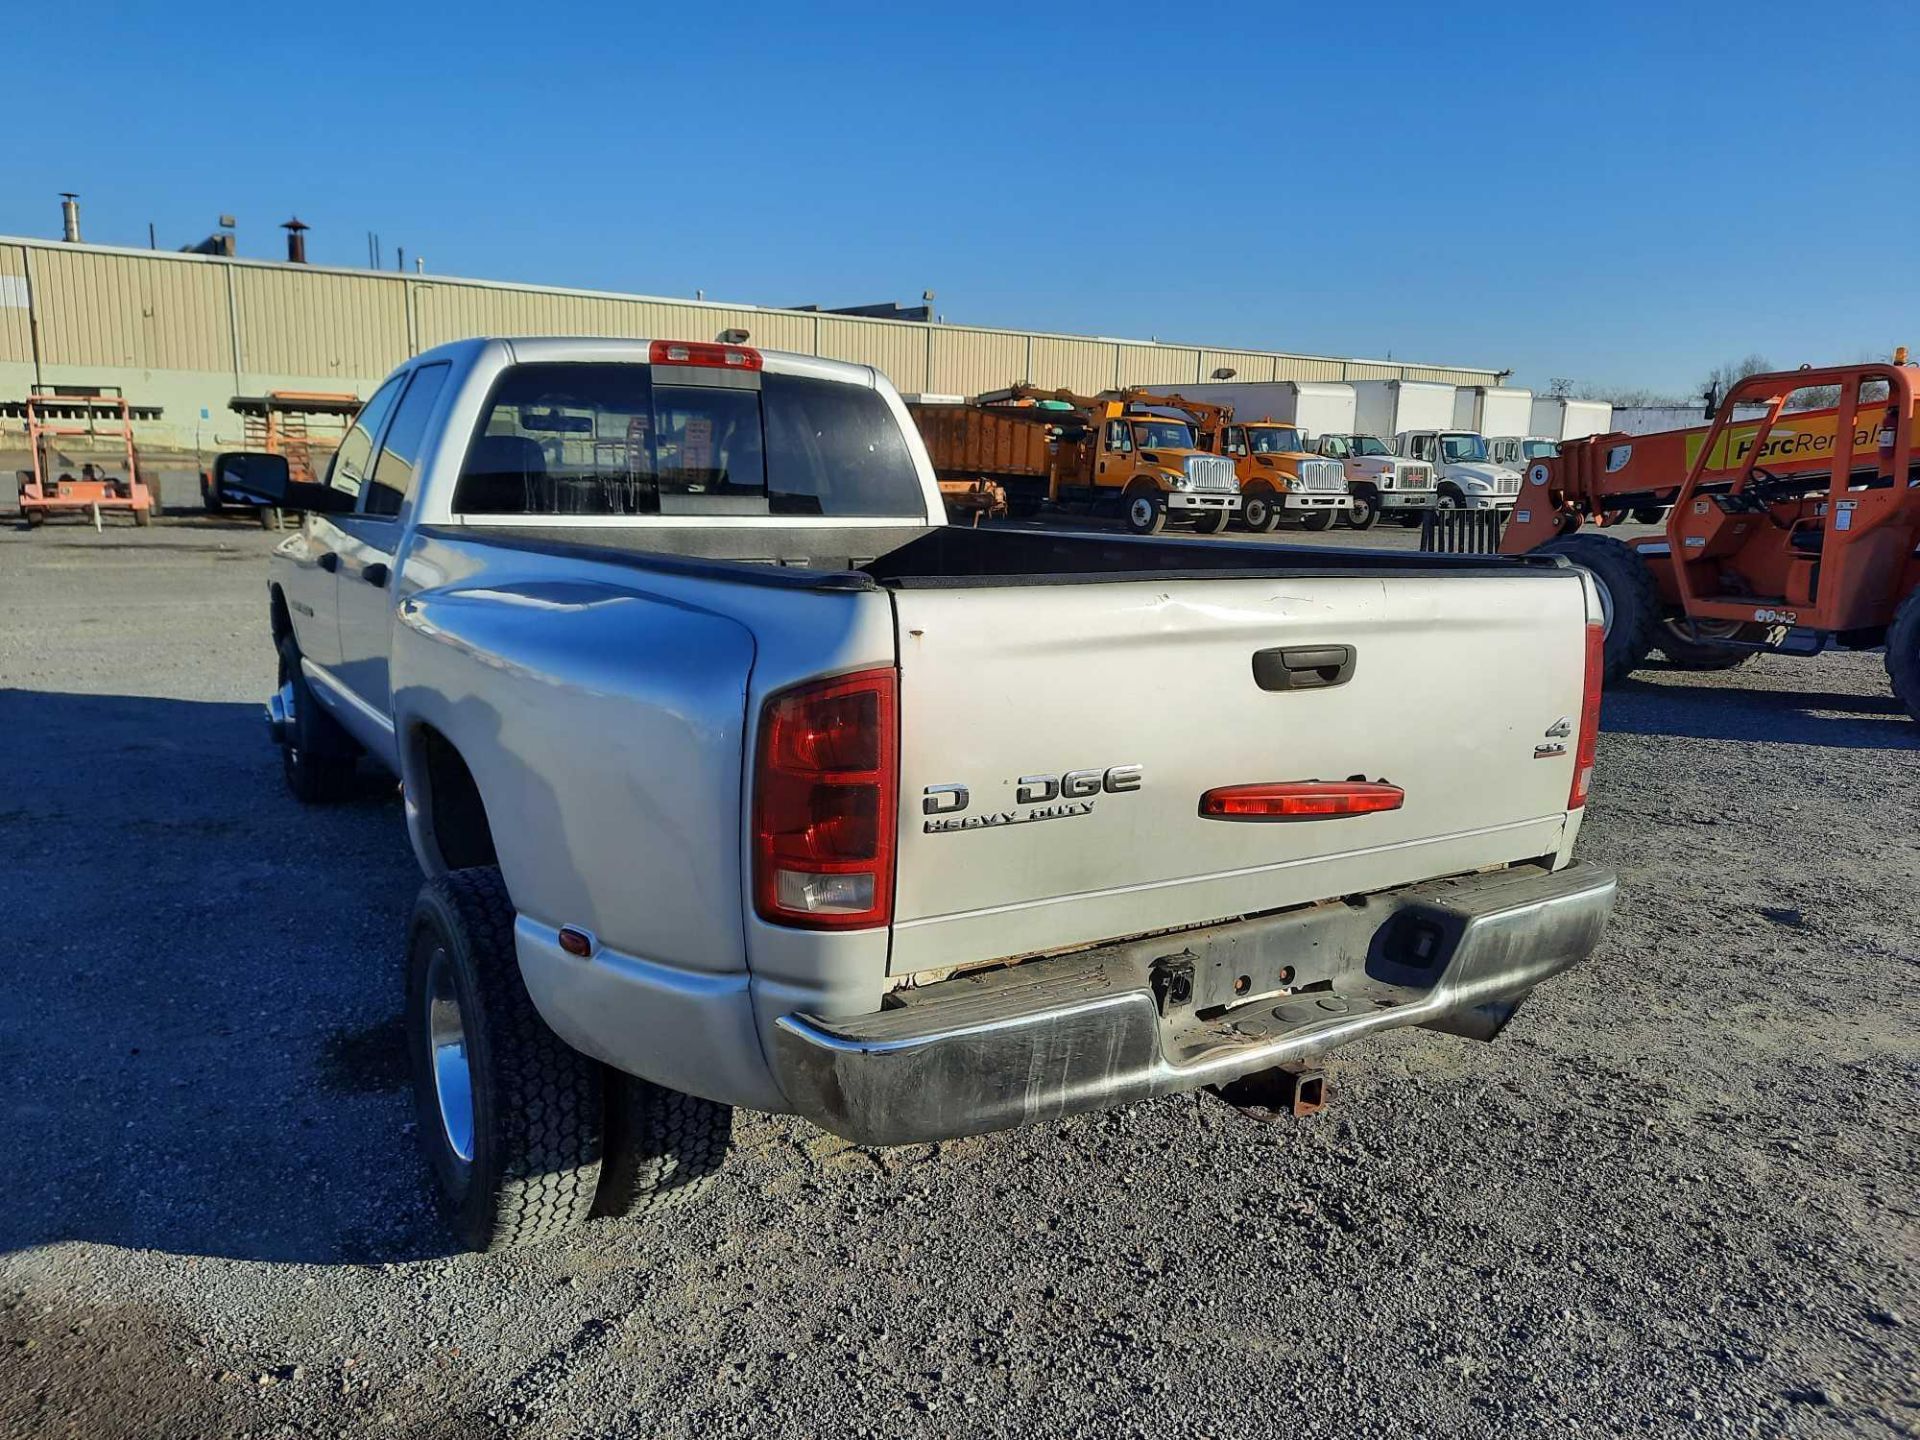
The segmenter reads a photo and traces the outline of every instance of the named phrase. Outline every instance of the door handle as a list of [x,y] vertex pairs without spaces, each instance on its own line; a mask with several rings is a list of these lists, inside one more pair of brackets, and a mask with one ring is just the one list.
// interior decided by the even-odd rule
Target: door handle
[[324,552],[318,558],[316,563],[320,569],[329,573],[337,572],[339,565],[339,557],[337,552]]
[[375,562],[365,566],[361,572],[361,580],[378,588],[384,588],[390,577],[389,565],[379,562]]
[[1357,663],[1356,647],[1348,645],[1312,645],[1275,648],[1255,652],[1252,658],[1253,676],[1259,688],[1269,691],[1303,690],[1341,685],[1351,678]]

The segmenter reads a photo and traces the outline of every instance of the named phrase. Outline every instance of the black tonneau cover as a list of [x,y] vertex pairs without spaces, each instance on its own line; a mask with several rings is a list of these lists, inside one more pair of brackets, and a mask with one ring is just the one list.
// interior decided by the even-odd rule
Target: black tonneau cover
[[577,527],[452,525],[422,527],[420,534],[434,540],[490,545],[733,581],[798,589],[944,589],[1185,579],[1405,574],[1425,577],[1484,571],[1549,573],[1566,563],[1554,556],[1505,557],[1123,536],[1091,532],[945,526],[666,526],[618,523]]

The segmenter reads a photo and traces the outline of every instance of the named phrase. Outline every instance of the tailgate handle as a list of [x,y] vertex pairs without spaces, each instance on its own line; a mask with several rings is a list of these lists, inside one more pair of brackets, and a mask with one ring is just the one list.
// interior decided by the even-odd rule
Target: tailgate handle
[[1276,648],[1255,652],[1252,659],[1254,679],[1260,688],[1269,691],[1300,690],[1335,686],[1347,683],[1354,671],[1357,657],[1355,647],[1347,645],[1314,645]]

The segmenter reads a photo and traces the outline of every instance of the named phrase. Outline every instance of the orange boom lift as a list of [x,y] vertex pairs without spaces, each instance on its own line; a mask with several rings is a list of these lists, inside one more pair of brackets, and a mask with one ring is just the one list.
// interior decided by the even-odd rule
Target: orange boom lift
[[[1656,648],[1682,668],[1725,669],[1762,650],[1811,656],[1830,646],[1867,650],[1884,644],[1893,692],[1917,721],[1920,715],[1920,436],[1915,404],[1920,375],[1901,348],[1891,364],[1863,364],[1757,375],[1730,387],[1710,427],[1642,436],[1612,434],[1565,442],[1558,456],[1533,462],[1500,547],[1504,553],[1559,552],[1590,571],[1601,589],[1606,624],[1605,675],[1612,681],[1632,671]],[[1634,510],[1670,505],[1664,534],[1623,541],[1599,532]],[[1836,408],[1785,413],[1795,390],[1838,386]],[[1736,405],[1758,402],[1766,407],[1759,419],[1735,422]]]

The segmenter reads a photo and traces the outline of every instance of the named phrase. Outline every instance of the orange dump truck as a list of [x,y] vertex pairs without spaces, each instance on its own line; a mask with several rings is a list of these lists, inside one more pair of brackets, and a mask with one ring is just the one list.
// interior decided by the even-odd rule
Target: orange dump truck
[[1013,515],[1033,515],[1046,502],[1118,509],[1129,530],[1139,534],[1158,534],[1170,521],[1189,522],[1201,534],[1217,533],[1240,508],[1239,485],[1232,460],[1206,452],[1187,420],[1150,412],[1117,393],[1091,397],[1019,386],[968,402],[957,397],[912,396],[907,403],[945,493],[953,494],[955,486],[984,482],[1002,488]]

